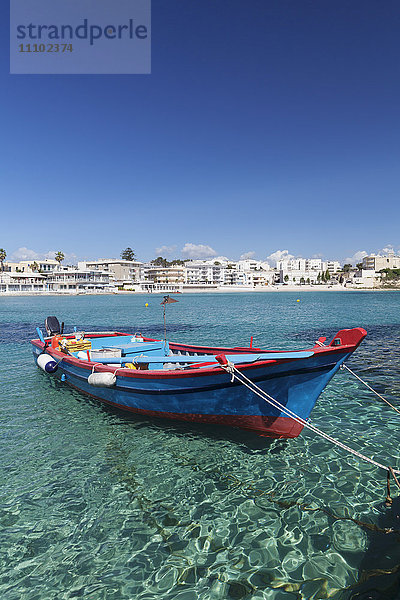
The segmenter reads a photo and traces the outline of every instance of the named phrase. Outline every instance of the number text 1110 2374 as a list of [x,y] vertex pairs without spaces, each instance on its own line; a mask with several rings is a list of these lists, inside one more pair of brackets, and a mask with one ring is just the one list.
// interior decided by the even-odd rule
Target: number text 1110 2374
[[34,43],[34,44],[27,43],[25,44],[19,44],[19,52],[38,53],[42,53],[61,52],[59,53],[68,52],[72,52],[73,48],[72,44],[68,44],[64,43],[60,44],[54,44],[50,43],[46,44],[38,44]]

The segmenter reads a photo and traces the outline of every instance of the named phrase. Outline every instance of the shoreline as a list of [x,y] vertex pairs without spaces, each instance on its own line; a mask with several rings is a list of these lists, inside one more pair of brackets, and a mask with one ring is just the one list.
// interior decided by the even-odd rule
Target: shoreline
[[28,296],[39,297],[49,297],[47,296],[60,297],[93,296],[126,296],[130,295],[135,296],[160,296],[168,294],[198,294],[249,293],[282,293],[289,292],[291,293],[314,292],[387,292],[400,291],[400,287],[386,288],[361,288],[338,286],[328,286],[324,285],[316,286],[309,285],[297,286],[283,285],[285,286],[269,286],[264,288],[244,289],[237,287],[230,289],[209,289],[205,288],[193,290],[173,291],[158,291],[154,292],[122,290],[115,292],[106,291],[104,292],[69,293],[61,292],[22,292],[0,293],[0,297],[24,297]]

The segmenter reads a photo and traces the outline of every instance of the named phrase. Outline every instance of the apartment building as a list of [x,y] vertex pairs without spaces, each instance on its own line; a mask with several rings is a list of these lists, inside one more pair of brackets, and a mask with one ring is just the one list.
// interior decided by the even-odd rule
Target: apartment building
[[252,260],[228,261],[229,260],[217,259],[219,260],[195,261],[189,261],[185,263],[185,283],[192,285],[217,286],[247,286],[251,287],[264,286],[273,283],[275,278],[275,270],[271,269],[268,263],[260,261]]
[[141,278],[141,270],[143,263],[136,261],[131,261],[120,259],[98,259],[100,260],[84,261],[78,262],[78,268],[80,269],[98,272],[102,271],[109,274],[110,282],[119,287],[126,287],[135,282],[139,282]]
[[362,263],[362,270],[373,270],[377,272],[383,269],[389,268],[392,269],[396,269],[400,268],[400,256],[398,256],[393,253],[389,253],[383,256],[379,255],[372,254],[363,258]]
[[223,265],[218,261],[199,261],[191,261],[185,262],[185,283],[192,285],[222,285],[224,280],[223,273]]
[[140,287],[141,291],[154,292],[168,292],[181,291],[185,280],[185,268],[181,265],[177,265],[166,267],[156,266],[150,263],[151,264],[143,264],[141,270]]
[[37,259],[35,260],[24,260],[16,262],[8,261],[4,263],[4,266],[6,271],[22,273],[41,273],[45,274],[50,273],[59,268],[59,262],[55,260],[51,259],[43,259],[41,260]]
[[281,283],[287,282],[296,284],[307,282],[314,284],[319,282],[318,276],[327,271],[331,274],[337,273],[341,268],[339,261],[323,261],[319,258],[304,259],[302,258],[297,258],[295,259],[286,259],[277,262],[277,268],[280,274],[279,278]]
[[21,293],[42,293],[48,291],[48,286],[46,276],[38,273],[28,272],[4,271],[0,273],[0,293],[18,294]]
[[73,267],[65,267],[48,275],[46,279],[49,291],[68,293],[91,292],[112,290],[114,286],[111,280],[110,273],[105,271],[85,269]]

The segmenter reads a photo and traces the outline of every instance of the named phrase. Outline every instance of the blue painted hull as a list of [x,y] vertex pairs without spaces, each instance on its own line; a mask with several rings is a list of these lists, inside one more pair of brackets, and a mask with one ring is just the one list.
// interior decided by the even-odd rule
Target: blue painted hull
[[[134,371],[119,368],[116,373],[116,385],[110,388],[91,387],[88,380],[93,364],[67,356],[59,365],[57,376],[63,375],[66,382],[75,388],[113,406],[140,414],[198,422],[215,423],[237,427],[272,437],[296,437],[301,432],[302,426],[237,382],[232,383],[230,375],[220,368],[197,370],[191,374],[186,371]],[[318,397],[342,364],[364,337],[365,332],[351,344],[343,344],[318,350],[310,358],[294,360],[274,360],[238,367],[241,371],[267,393],[303,419],[308,419]],[[38,340],[32,340],[34,356],[41,352],[42,346]],[[115,367],[100,366],[95,370],[115,372]],[[62,355],[57,351],[50,351],[56,360]],[[194,348],[186,345],[178,348]],[[364,331],[360,330],[343,330],[348,331]]]

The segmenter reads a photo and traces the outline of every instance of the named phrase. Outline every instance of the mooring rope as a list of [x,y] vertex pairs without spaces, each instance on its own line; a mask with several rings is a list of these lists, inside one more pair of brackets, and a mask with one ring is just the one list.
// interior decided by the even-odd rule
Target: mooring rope
[[56,366],[57,366],[64,360],[65,356],[61,357],[57,362],[56,360]]
[[400,410],[399,410],[392,404],[380,394],[375,390],[365,381],[354,372],[346,365],[343,363],[340,367],[345,369],[350,373],[365,386],[394,410],[399,414],[400,414]]
[[[393,534],[400,535],[400,530],[392,528],[383,528],[373,523],[365,522],[350,516],[339,516],[324,507],[313,507],[308,504],[294,500],[287,500],[276,498],[277,490],[281,493],[284,488],[298,481],[287,481],[270,490],[264,490],[247,481],[242,481],[234,475],[226,472],[218,467],[211,467],[204,468],[193,459],[175,453],[172,449],[168,451],[179,461],[182,466],[188,466],[194,471],[200,471],[206,474],[216,475],[231,488],[235,488],[245,494],[249,494],[257,507],[264,509],[264,507],[257,502],[259,498],[266,499],[271,502],[284,509],[290,508],[296,506],[301,510],[307,512],[322,512],[331,518],[336,521],[350,521],[367,530],[385,534]],[[390,493],[390,486],[388,492]]]
[[[222,368],[232,376],[231,382],[236,379],[258,396],[267,402],[272,406],[285,414],[293,420],[328,441],[360,459],[386,471],[389,475],[400,474],[400,470],[396,470],[389,466],[384,465],[370,458],[342,443],[313,425],[289,409],[263,390],[248,378],[231,363],[228,360],[226,364],[221,364]],[[395,478],[396,484],[400,487],[400,482]]]
[[[342,362],[341,367],[341,368],[345,369],[350,373],[378,397],[386,403],[394,410],[399,414],[400,414],[400,410],[399,410],[392,404],[380,394],[375,390],[365,381],[354,372],[346,365]],[[318,346],[325,347],[327,346],[321,341],[319,340],[315,342]]]

